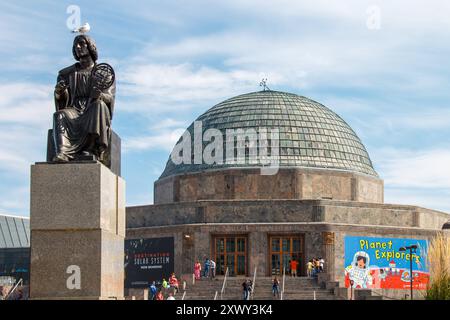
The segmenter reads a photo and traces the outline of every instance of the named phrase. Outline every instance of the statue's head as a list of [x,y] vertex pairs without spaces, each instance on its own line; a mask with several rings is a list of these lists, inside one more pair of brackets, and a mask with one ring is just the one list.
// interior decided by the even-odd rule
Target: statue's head
[[95,42],[92,38],[84,34],[83,34],[76,36],[74,39],[73,46],[72,50],[74,58],[78,61],[84,56],[89,54],[94,62],[98,59],[98,54]]

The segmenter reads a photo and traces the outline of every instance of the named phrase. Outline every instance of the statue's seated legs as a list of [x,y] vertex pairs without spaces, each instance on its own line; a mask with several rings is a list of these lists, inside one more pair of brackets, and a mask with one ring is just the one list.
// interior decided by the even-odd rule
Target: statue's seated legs
[[[111,129],[111,133],[110,142],[108,148],[101,153],[98,158],[94,157],[92,153],[81,154],[77,161],[89,160],[99,160],[113,171],[117,175],[121,176],[121,140],[119,136]],[[63,160],[59,160],[55,158],[57,155],[55,149],[55,145],[53,137],[53,129],[48,130],[47,155],[47,162],[65,162],[69,161],[63,158]]]

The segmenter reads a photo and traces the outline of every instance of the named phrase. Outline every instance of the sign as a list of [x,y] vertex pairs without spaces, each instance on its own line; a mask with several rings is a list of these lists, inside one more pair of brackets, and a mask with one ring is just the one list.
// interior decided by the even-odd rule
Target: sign
[[153,281],[157,282],[161,282],[163,278],[168,279],[174,270],[174,237],[166,237],[164,238],[135,239],[125,240],[125,288],[141,288],[148,287]]
[[[351,236],[345,236],[345,286],[349,288],[352,280],[354,288],[374,288],[397,289],[410,289],[410,260],[412,260],[413,289],[417,289],[422,290],[426,289],[429,279],[429,273],[426,260],[427,246],[427,240],[394,238],[383,238]],[[410,254],[409,250],[405,251],[398,251],[402,247],[410,246],[417,245],[416,253]]]

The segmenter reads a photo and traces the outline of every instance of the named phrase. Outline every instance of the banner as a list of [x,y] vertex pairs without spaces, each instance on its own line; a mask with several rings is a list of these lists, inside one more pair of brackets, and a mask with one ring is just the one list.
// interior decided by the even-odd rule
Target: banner
[[[353,280],[353,288],[374,288],[397,289],[410,289],[410,261],[412,260],[413,289],[425,290],[429,279],[429,273],[426,262],[427,246],[427,240],[394,238],[384,238],[349,236],[345,236],[345,286],[349,288]],[[411,255],[409,251],[398,251],[402,247],[410,246],[417,245],[417,251]]]
[[133,239],[125,240],[125,288],[141,288],[148,287],[153,281],[161,283],[164,277],[167,281],[173,271],[174,272],[174,237],[167,237],[165,238]]

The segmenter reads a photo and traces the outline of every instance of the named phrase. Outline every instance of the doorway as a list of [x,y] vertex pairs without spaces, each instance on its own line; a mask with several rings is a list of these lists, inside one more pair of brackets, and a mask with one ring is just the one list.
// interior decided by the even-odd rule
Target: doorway
[[298,235],[273,235],[269,236],[269,267],[270,275],[282,275],[284,269],[286,274],[290,274],[290,267],[289,263],[293,258],[298,262],[297,273],[299,276],[304,275],[304,236],[296,234]]
[[224,275],[228,266],[229,276],[243,275],[247,275],[247,237],[241,235],[237,236],[229,235],[224,236],[214,236],[214,256],[216,264],[216,274],[220,275]]

